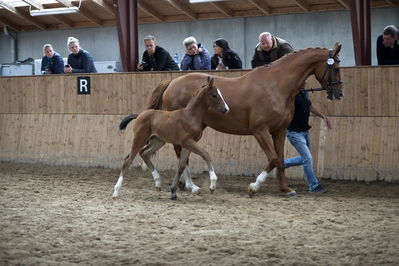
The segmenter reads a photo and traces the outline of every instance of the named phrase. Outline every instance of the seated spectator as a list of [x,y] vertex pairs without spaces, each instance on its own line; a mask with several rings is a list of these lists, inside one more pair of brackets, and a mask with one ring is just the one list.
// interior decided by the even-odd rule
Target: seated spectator
[[80,47],[79,40],[73,37],[69,37],[67,42],[68,48],[69,49],[71,53],[68,57],[68,61],[67,65],[64,69],[64,73],[97,73],[97,71],[94,65],[93,59],[89,52],[88,52],[84,50]]
[[183,58],[181,62],[181,70],[210,70],[211,66],[210,54],[209,53],[204,46],[199,43],[197,43],[196,39],[193,37],[187,37],[183,42],[184,45],[186,49],[186,53]]
[[43,51],[44,55],[42,59],[41,67],[41,71],[45,74],[62,74],[64,69],[64,64],[63,59],[60,54],[54,51],[54,50],[51,44],[45,44],[43,47]]
[[399,64],[399,42],[398,37],[399,33],[397,29],[394,25],[390,25],[385,27],[382,35],[380,35],[377,39],[376,51],[377,53],[378,65],[394,65]]
[[242,69],[242,63],[237,53],[236,53],[230,49],[227,41],[223,39],[220,38],[215,41],[213,45],[214,53],[213,57],[211,59],[211,69],[221,70],[226,69]]
[[285,55],[294,51],[290,44],[286,41],[280,38],[273,36],[268,32],[264,32],[259,35],[259,42],[255,49],[255,54],[254,52],[253,58],[251,62],[252,68],[253,68],[267,64],[269,64]]
[[144,39],[144,43],[146,51],[145,50],[142,57],[142,61],[137,67],[138,70],[147,71],[161,71],[180,70],[178,65],[172,58],[168,51],[161,47],[156,44],[155,36],[146,36]]

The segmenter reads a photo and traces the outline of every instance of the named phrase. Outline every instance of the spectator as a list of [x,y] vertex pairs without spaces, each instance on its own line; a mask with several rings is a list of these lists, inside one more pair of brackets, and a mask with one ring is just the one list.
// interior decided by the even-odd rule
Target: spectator
[[280,38],[273,36],[268,32],[264,32],[259,35],[259,42],[256,47],[251,64],[253,68],[267,64],[269,64],[285,55],[294,51],[290,44],[286,41]]
[[45,75],[46,74],[62,74],[64,69],[64,64],[63,59],[60,54],[54,51],[54,50],[51,44],[45,44],[43,47],[43,51],[44,55],[42,59],[41,67],[41,71],[43,71]]
[[68,57],[68,63],[67,65],[64,69],[64,73],[97,73],[97,71],[94,65],[93,59],[89,52],[86,51],[80,48],[79,40],[73,37],[69,37],[68,40],[67,44],[69,49],[71,53]]
[[385,27],[382,35],[377,38],[377,46],[376,44],[377,53],[378,65],[395,65],[399,64],[399,42],[398,37],[399,33],[397,29],[394,25],[390,25]]
[[144,43],[146,51],[143,54],[142,61],[137,67],[138,70],[147,71],[161,71],[180,70],[178,65],[172,58],[168,51],[161,47],[156,44],[155,36],[146,36],[144,39]]
[[183,58],[181,62],[181,70],[210,70],[211,66],[210,54],[209,53],[204,46],[203,46],[199,43],[197,44],[196,38],[192,37],[187,37],[183,42],[184,45],[186,49],[186,53]]
[[213,45],[214,53],[213,57],[211,59],[211,69],[221,70],[226,69],[242,69],[242,63],[237,53],[236,53],[230,49],[227,41],[223,39],[220,38],[215,41]]
[[309,120],[310,112],[323,119],[328,129],[331,129],[331,125],[329,119],[314,107],[313,106],[308,96],[307,92],[304,92],[305,81],[303,82],[295,99],[295,110],[293,118],[289,126],[288,125],[287,137],[290,142],[298,152],[300,156],[289,158],[284,160],[284,167],[287,168],[292,166],[303,165],[308,185],[309,193],[321,194],[326,192],[326,189],[321,186],[314,173],[313,166],[313,160],[310,149],[309,129],[312,127],[309,124]]

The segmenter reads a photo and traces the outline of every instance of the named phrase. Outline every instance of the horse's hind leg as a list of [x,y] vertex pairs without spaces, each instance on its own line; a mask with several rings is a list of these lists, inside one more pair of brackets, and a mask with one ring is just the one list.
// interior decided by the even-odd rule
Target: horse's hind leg
[[151,156],[156,153],[159,149],[165,145],[165,142],[155,136],[151,136],[146,145],[140,152],[140,155],[150,170],[155,182],[155,186],[160,192],[161,188],[161,177],[157,170],[156,169],[151,160]]
[[185,149],[182,149],[180,154],[180,158],[178,163],[178,167],[175,178],[174,179],[171,188],[171,198],[172,200],[176,200],[177,198],[176,192],[180,177],[186,167],[188,157],[190,153],[191,152]]
[[[148,132],[141,130],[135,130],[134,135],[131,151],[124,161],[118,180],[114,188],[114,190],[113,197],[117,197],[119,196],[123,181],[124,175],[124,173],[128,170],[137,154],[142,148],[146,143],[147,140],[149,136]],[[137,122],[136,120],[136,125],[134,126],[139,126]]]

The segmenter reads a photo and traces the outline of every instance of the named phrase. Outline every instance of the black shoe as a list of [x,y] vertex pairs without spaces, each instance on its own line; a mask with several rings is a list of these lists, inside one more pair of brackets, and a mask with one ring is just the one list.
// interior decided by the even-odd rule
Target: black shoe
[[322,194],[328,191],[320,185],[319,185],[313,189],[309,191],[309,193],[318,194]]

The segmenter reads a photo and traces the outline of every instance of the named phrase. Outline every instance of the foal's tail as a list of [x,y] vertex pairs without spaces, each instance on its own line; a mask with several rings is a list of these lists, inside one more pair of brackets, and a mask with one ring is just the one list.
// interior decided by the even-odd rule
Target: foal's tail
[[[146,109],[153,109],[157,110],[162,108],[162,96],[166,89],[169,85],[172,80],[168,80],[160,82],[152,93],[148,102],[147,105]],[[127,125],[133,120],[137,118],[139,114],[131,114],[123,118],[119,126],[119,129],[122,130],[126,129]]]
[[138,117],[138,114],[132,114],[130,115],[129,115],[123,118],[119,126],[119,129],[122,130],[126,129],[126,128],[130,121]]

